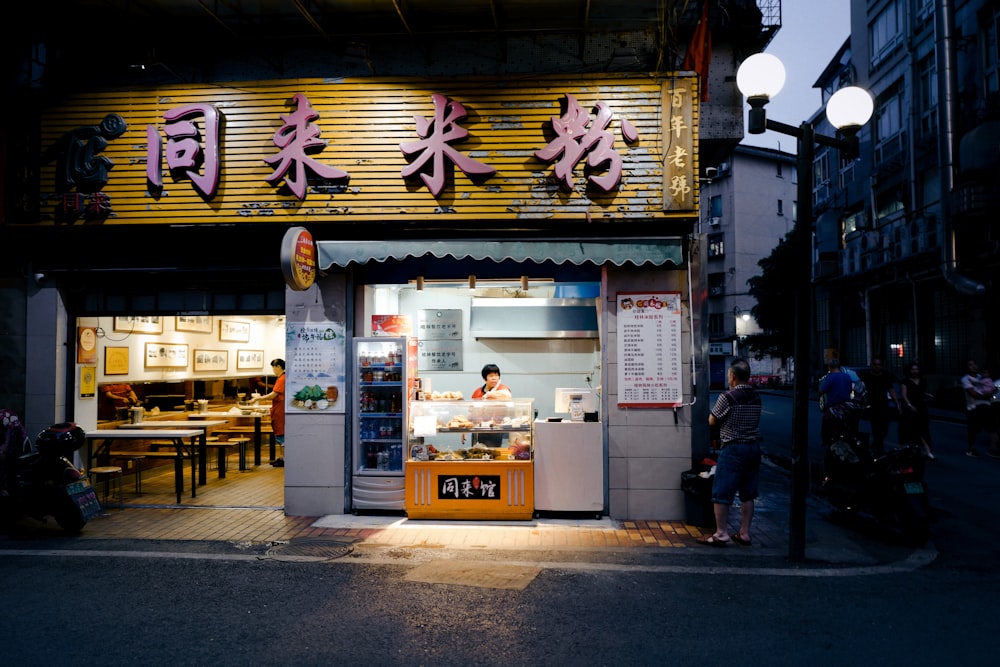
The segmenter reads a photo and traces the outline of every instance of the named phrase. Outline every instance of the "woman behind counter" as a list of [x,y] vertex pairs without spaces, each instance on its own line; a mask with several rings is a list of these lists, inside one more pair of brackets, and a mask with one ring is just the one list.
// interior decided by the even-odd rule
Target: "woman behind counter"
[[485,382],[482,386],[475,389],[472,395],[472,400],[481,400],[485,399],[502,400],[510,400],[512,397],[512,393],[509,387],[500,382],[500,370],[498,366],[494,364],[486,364],[481,371],[482,376]]
[[[481,374],[485,382],[482,386],[476,388],[472,395],[472,400],[512,400],[512,394],[511,389],[500,382],[500,368],[495,364],[486,364],[482,369]],[[474,438],[474,442],[489,447],[497,447],[501,446],[505,434],[500,433],[496,434],[477,434]]]

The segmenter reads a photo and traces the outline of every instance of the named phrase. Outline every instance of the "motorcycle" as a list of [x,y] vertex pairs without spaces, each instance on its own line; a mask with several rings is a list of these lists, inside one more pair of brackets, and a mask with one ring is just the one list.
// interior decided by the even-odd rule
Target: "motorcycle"
[[0,521],[5,530],[10,529],[20,518],[29,517],[42,521],[51,516],[67,534],[78,534],[90,519],[101,513],[100,503],[85,474],[70,461],[70,457],[85,444],[85,431],[77,425],[69,422],[52,425],[39,434],[33,447],[16,415],[3,409],[0,414]]
[[876,526],[909,546],[921,547],[929,540],[930,509],[924,477],[925,462],[919,447],[906,445],[874,457],[866,440],[858,437],[841,437],[827,444],[824,459],[825,475],[821,487],[834,508],[852,518],[863,521],[874,521]]

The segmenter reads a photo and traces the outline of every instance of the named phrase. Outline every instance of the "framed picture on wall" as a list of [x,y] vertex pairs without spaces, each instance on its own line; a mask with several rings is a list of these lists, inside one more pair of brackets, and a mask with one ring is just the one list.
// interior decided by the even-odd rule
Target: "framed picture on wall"
[[129,347],[105,347],[105,354],[104,375],[127,375],[129,372]]
[[264,365],[264,350],[244,350],[242,349],[237,351],[237,370],[261,369]]
[[228,351],[224,350],[200,350],[196,349],[194,352],[194,365],[193,369],[195,372],[210,371],[228,371]]
[[249,342],[250,334],[250,323],[246,322],[220,320],[219,340],[222,342],[241,342],[245,343]]
[[145,347],[145,353],[144,364],[145,368],[186,368],[188,364],[188,345],[157,342],[146,342]]
[[163,330],[162,319],[160,316],[124,316],[124,317],[113,317],[113,331],[118,332],[161,334]]
[[200,316],[180,315],[176,317],[175,326],[175,330],[179,331],[188,332],[211,333],[213,328],[212,316]]

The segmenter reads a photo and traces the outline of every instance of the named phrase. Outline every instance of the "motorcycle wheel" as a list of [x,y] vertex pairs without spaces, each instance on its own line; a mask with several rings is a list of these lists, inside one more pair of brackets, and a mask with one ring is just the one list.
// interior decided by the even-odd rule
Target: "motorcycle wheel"
[[901,497],[897,496],[895,516],[900,532],[900,537],[906,545],[914,548],[924,546],[929,539],[930,535],[929,525],[930,521],[926,494],[903,494]]
[[56,493],[53,499],[51,514],[63,531],[70,535],[78,535],[86,524],[86,520],[83,517],[79,509],[71,497],[64,493]]

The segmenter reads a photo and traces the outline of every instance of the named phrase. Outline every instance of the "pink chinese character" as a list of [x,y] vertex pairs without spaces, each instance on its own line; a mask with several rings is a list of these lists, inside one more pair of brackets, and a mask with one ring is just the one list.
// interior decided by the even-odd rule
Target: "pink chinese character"
[[[166,160],[169,171],[182,170],[202,196],[211,198],[216,194],[220,173],[219,139],[220,129],[220,112],[211,104],[193,104],[169,110],[164,113],[165,126],[164,131],[168,138],[166,149]],[[154,188],[162,188],[161,140],[154,125],[147,125],[147,178]],[[200,116],[204,118],[204,134],[200,135],[198,127],[194,121],[186,119]],[[197,143],[200,136],[204,142],[204,148]]]
[[597,116],[593,125],[589,115],[578,103],[573,95],[565,94],[566,108],[562,117],[552,117],[552,125],[557,137],[544,148],[534,153],[536,157],[547,162],[557,161],[553,171],[566,190],[573,190],[573,169],[583,156],[589,152],[587,163],[592,169],[608,162],[607,173],[602,176],[589,176],[588,180],[606,192],[616,187],[620,182],[622,170],[622,160],[614,149],[614,135],[606,130],[612,118],[612,112],[604,102],[598,102],[595,106]]
[[[438,94],[432,94],[435,110],[434,118],[429,120],[423,116],[414,116],[417,127],[417,133],[422,140],[400,144],[400,150],[406,157],[420,152],[422,154],[400,172],[404,179],[420,172],[420,177],[433,195],[437,196],[443,189],[446,177],[445,157],[461,169],[468,176],[490,176],[497,172],[494,168],[468,157],[453,148],[450,144],[465,139],[469,132],[456,124],[468,116],[464,108],[459,102],[449,102],[445,96]],[[421,171],[430,160],[431,170],[430,175]]]
[[[273,139],[274,145],[281,149],[277,155],[263,160],[271,165],[279,163],[271,176],[264,178],[268,182],[274,184],[283,179],[292,193],[300,200],[305,199],[307,180],[306,167],[324,179],[349,179],[348,173],[321,163],[306,154],[326,144],[319,138],[321,131],[319,127],[311,122],[319,117],[304,94],[298,93],[292,98],[298,109],[294,113],[280,116],[284,125],[275,132]],[[294,177],[288,176],[288,172],[294,166]]]

